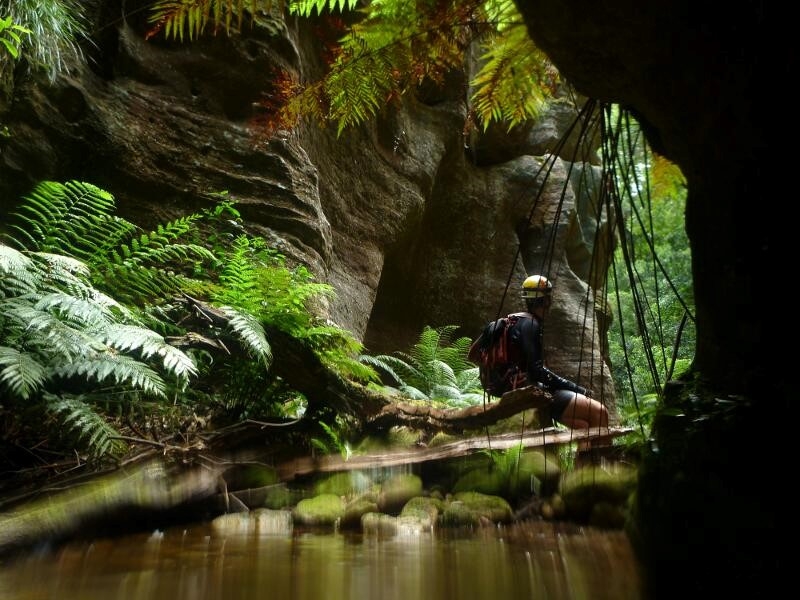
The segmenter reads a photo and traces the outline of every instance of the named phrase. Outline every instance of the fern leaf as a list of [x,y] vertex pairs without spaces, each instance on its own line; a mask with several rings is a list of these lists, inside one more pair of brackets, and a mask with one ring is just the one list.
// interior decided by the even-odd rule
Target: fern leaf
[[107,345],[121,352],[128,353],[138,353],[144,360],[157,355],[161,359],[164,369],[182,379],[186,380],[197,373],[197,368],[192,359],[182,351],[166,342],[164,338],[154,331],[136,325],[120,324],[113,324],[102,331],[102,339]]
[[146,35],[148,39],[163,31],[166,37],[183,41],[185,36],[190,40],[198,39],[212,25],[215,29],[222,29],[229,34],[232,30],[235,17],[237,29],[241,28],[246,6],[253,16],[260,10],[269,11],[272,5],[272,0],[158,0],[153,4],[149,20],[154,25]]
[[10,238],[30,250],[65,254],[84,259],[91,258],[94,252],[94,246],[84,240],[90,240],[99,220],[110,219],[110,214],[116,209],[113,195],[91,184],[74,181],[63,183],[47,181],[38,184],[31,194],[23,199],[22,205],[12,216],[17,222],[12,224],[11,228],[18,233],[20,239]]
[[530,39],[524,26],[520,25],[504,29],[485,50],[482,67],[471,83],[474,89],[472,99],[476,112],[485,129],[493,122],[505,122],[509,130],[527,120],[538,118],[547,106],[558,84],[558,74],[543,52],[536,47]]
[[229,326],[233,332],[237,334],[251,356],[255,357],[262,361],[268,368],[272,361],[272,352],[271,347],[267,339],[262,325],[256,318],[249,314],[238,310],[229,306],[223,306],[219,309],[227,315],[229,319]]
[[0,384],[8,389],[11,394],[25,400],[29,398],[45,384],[49,377],[47,369],[37,361],[33,355],[22,352],[14,348],[0,346]]
[[112,317],[108,310],[100,304],[62,292],[55,292],[41,296],[33,306],[35,310],[57,315],[61,320],[74,326],[79,326],[83,329],[98,330],[105,328],[111,321]]
[[20,295],[35,290],[40,280],[33,261],[23,253],[7,245],[0,243],[0,296],[6,297]]
[[88,350],[99,346],[94,338],[78,328],[73,327],[54,314],[35,308],[31,299],[21,298],[14,302],[4,304],[2,308],[4,317],[14,323],[13,327],[20,332],[25,334],[24,344],[36,349],[40,354],[48,357],[52,361],[70,361],[85,354]]
[[48,411],[61,425],[62,432],[73,435],[77,442],[83,442],[82,448],[94,459],[100,459],[118,454],[125,449],[125,445],[118,439],[120,435],[118,431],[102,418],[90,405],[83,401],[83,396],[59,396],[47,393],[44,398],[47,402]]
[[323,13],[326,9],[332,12],[341,12],[354,9],[358,3],[358,0],[293,0],[289,2],[289,10],[290,14],[297,14],[304,17],[311,17],[315,10],[318,15]]
[[142,391],[147,394],[158,397],[166,397],[166,385],[162,378],[149,366],[129,356],[106,353],[95,353],[94,355],[85,357],[72,363],[62,365],[55,369],[55,374],[61,377],[78,377],[97,381],[99,383],[110,381],[117,385],[131,387]]

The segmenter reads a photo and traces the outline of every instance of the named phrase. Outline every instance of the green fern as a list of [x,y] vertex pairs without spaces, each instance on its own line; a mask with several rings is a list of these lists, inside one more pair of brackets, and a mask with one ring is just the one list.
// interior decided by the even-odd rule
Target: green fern
[[[534,45],[520,19],[508,17],[515,20],[518,26],[505,28],[494,37],[491,43],[484,43],[485,51],[482,57],[482,66],[470,84],[474,87],[473,102],[478,118],[485,130],[493,122],[506,123],[508,130],[543,113],[558,84],[558,73],[549,62],[545,54]],[[525,73],[525,77],[519,77],[517,73]]]
[[34,262],[30,257],[15,249],[0,243],[0,274],[2,278],[0,285],[0,297],[15,296],[24,294],[35,290],[40,281]]
[[219,308],[230,319],[228,324],[230,328],[244,344],[249,354],[261,362],[268,368],[272,361],[272,352],[271,347],[266,337],[262,324],[252,315],[229,306],[223,306]]
[[[5,405],[10,408],[21,402],[33,406],[42,399],[61,397],[67,386],[90,386],[102,397],[138,390],[143,395],[164,398],[168,387],[166,381],[149,362],[182,386],[197,372],[191,358],[178,349],[168,345],[158,334],[142,327],[125,307],[92,287],[88,281],[89,273],[84,264],[77,260],[49,253],[23,252],[0,244],[0,340],[0,385]],[[97,451],[110,448],[102,430],[96,430],[83,440]],[[101,414],[77,419],[77,412],[70,422],[74,425],[83,424],[89,427],[103,420]]]
[[[3,241],[18,248],[69,255],[82,260],[92,259],[107,241],[134,229],[133,225],[123,220],[110,217],[115,209],[114,199],[111,194],[92,185],[73,181],[63,184],[46,180],[38,184],[34,190],[24,198],[20,207],[10,215],[15,220],[8,225],[12,233],[3,235]],[[120,228],[126,231],[122,234],[116,232]]]
[[194,234],[197,221],[204,217],[200,214],[189,215],[158,226],[153,232],[141,233],[135,225],[114,215],[115,201],[111,194],[91,184],[74,181],[63,183],[48,181],[39,183],[31,194],[23,198],[20,207],[13,214],[9,232],[0,239],[17,248],[73,257],[85,263],[95,286],[132,305],[150,304],[165,300],[180,292],[196,293],[204,287],[203,283],[191,277],[198,263],[212,264],[216,262],[214,254],[202,245],[180,241]]
[[128,388],[138,389],[149,395],[166,398],[166,386],[163,380],[154,369],[134,358],[124,355],[118,355],[110,353],[96,353],[84,357],[79,361],[59,365],[54,371],[54,375],[66,379],[73,378],[100,383],[110,383]]
[[102,341],[110,347],[120,352],[131,353],[145,360],[155,356],[160,360],[164,371],[173,374],[180,382],[188,383],[189,379],[197,374],[197,368],[193,360],[183,352],[167,343],[164,338],[152,330],[135,325],[114,323],[104,328],[101,334]]
[[312,16],[314,12],[321,14],[327,10],[341,12],[354,9],[358,3],[358,0],[290,0],[289,5],[290,13],[297,14],[306,17]]
[[64,437],[88,453],[90,459],[99,459],[110,456],[118,455],[126,449],[126,445],[119,440],[120,435],[118,431],[99,415],[93,406],[84,401],[87,397],[67,395],[60,396],[46,394],[44,399],[49,413],[58,425],[57,430],[60,436]]
[[[463,69],[468,50],[476,41],[482,44],[481,68],[471,84],[474,109],[467,122],[478,121],[486,128],[493,122],[503,122],[510,128],[528,119],[535,119],[541,114],[558,83],[558,73],[546,56],[533,45],[513,0],[429,2],[408,2],[404,0],[386,0],[360,3],[355,0],[299,0],[288,3],[289,14],[309,18],[328,12],[346,12],[356,15],[346,34],[339,39],[327,72],[320,81],[299,82],[286,72],[272,78],[272,89],[264,106],[267,116],[263,123],[268,135],[279,129],[293,126],[304,117],[323,125],[333,124],[338,134],[376,116],[389,104],[417,88],[423,82],[443,83],[450,72]],[[155,2],[151,16],[157,31],[165,30],[167,37],[195,39],[211,26],[230,33],[233,14],[241,26],[241,12],[231,0],[176,0]],[[263,8],[271,2],[255,3]]]
[[283,4],[269,0],[157,0],[152,6],[149,21],[154,25],[147,35],[148,39],[162,31],[166,36],[181,40],[187,39],[192,40],[198,38],[211,26],[215,28],[223,27],[229,34],[235,26],[238,31],[242,27],[246,9],[252,15],[257,15],[262,11],[269,13],[275,4]]
[[44,386],[50,376],[46,367],[39,362],[34,355],[15,348],[0,346],[0,383],[8,389],[12,396],[27,400],[36,392]]
[[479,391],[479,381],[477,370],[467,358],[467,353],[471,340],[465,337],[453,340],[452,336],[458,328],[455,324],[436,328],[426,326],[421,333],[418,341],[408,352],[398,351],[393,355],[361,356],[361,361],[385,373],[396,383],[396,387],[386,386],[388,391],[395,392],[412,399],[428,400],[454,407],[473,405],[482,401],[482,395]]

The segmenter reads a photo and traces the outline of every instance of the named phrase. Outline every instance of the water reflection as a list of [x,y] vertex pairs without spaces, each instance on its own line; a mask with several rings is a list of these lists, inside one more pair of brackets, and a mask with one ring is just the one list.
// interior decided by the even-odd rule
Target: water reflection
[[635,600],[641,597],[639,578],[628,540],[622,532],[578,528],[544,521],[459,534],[441,533],[382,539],[353,534],[297,532],[287,537],[242,534],[221,536],[206,525],[69,545],[4,564],[0,568],[0,597],[4,600],[251,600],[259,599],[330,600],[489,599],[582,599]]

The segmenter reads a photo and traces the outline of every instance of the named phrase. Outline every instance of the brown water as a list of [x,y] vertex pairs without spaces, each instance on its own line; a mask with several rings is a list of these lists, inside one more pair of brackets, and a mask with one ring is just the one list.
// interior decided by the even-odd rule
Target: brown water
[[71,544],[0,564],[0,600],[253,600],[260,599],[314,600],[525,599],[558,599],[639,600],[642,596],[638,569],[625,533],[537,521],[513,526],[493,527],[459,535],[434,533],[384,539],[341,533],[295,533],[289,536],[259,536],[255,534],[220,535],[204,524],[149,534]]

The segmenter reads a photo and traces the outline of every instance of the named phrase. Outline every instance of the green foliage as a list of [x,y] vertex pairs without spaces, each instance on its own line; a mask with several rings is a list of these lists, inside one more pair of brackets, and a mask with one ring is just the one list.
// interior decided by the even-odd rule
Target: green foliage
[[269,12],[274,5],[282,5],[282,2],[273,2],[269,0],[158,0],[152,4],[149,20],[153,26],[147,36],[152,37],[163,30],[165,35],[182,41],[186,38],[193,41],[205,33],[210,27],[214,29],[223,28],[225,32],[230,33],[235,29],[240,31],[246,12],[255,17],[262,11]]
[[690,369],[695,343],[690,251],[684,224],[684,211],[686,196],[685,182],[679,170],[662,158],[650,154],[644,144],[638,126],[626,113],[611,114],[610,128],[619,135],[618,143],[629,150],[616,156],[629,162],[615,165],[616,185],[620,192],[619,212],[623,228],[612,267],[613,283],[609,288],[609,295],[614,298],[614,318],[609,338],[609,356],[619,393],[617,404],[623,425],[641,425],[648,433],[664,382]]
[[[234,204],[225,200],[209,210],[161,225],[145,234],[134,225],[114,215],[114,198],[92,184],[43,182],[18,207],[0,246],[0,389],[9,399],[6,409],[19,402],[52,420],[62,419],[62,429],[73,443],[83,444],[91,457],[118,450],[112,430],[98,426],[102,422],[111,427],[105,405],[140,404],[147,398],[188,397],[222,407],[230,418],[303,414],[301,397],[269,372],[273,354],[263,324],[277,327],[308,342],[311,347],[343,372],[349,369],[377,381],[377,374],[355,358],[362,349],[350,333],[313,317],[308,305],[333,294],[332,287],[316,283],[305,267],[288,268],[283,257],[259,239],[245,234]],[[156,330],[168,331],[174,339],[237,339],[248,358],[201,351],[182,352]],[[215,314],[199,315],[203,334],[190,331],[183,299],[192,293]],[[197,382],[187,391],[190,378]]]
[[342,436],[341,430],[344,428],[339,423],[335,428],[321,421],[318,424],[326,435],[326,439],[322,439],[315,437],[311,437],[311,443],[313,447],[319,450],[324,454],[331,454],[335,452],[339,453],[345,461],[349,459],[352,454],[352,450],[348,442]]
[[396,386],[385,386],[385,390],[391,393],[396,393],[415,400],[427,400],[453,407],[474,405],[484,401],[480,385],[478,370],[466,357],[471,343],[470,338],[463,337],[453,340],[452,336],[459,326],[448,325],[437,328],[426,326],[421,333],[419,340],[408,352],[398,351],[391,355],[361,355],[360,360],[384,373],[394,382]]
[[20,55],[20,50],[22,43],[22,35],[31,33],[30,30],[13,22],[12,17],[0,18],[0,43],[13,59],[18,59]]
[[92,282],[96,287],[131,305],[152,304],[165,301],[180,292],[197,293],[202,287],[201,282],[191,277],[201,263],[213,263],[216,259],[212,252],[198,244],[180,242],[193,230],[200,215],[190,215],[157,227],[155,231],[144,233],[135,225],[114,215],[115,203],[113,196],[91,184],[74,181],[63,183],[48,181],[38,184],[11,216],[10,232],[0,237],[5,242],[16,247],[71,256],[83,261],[90,270]]
[[544,53],[535,46],[530,38],[513,1],[486,2],[487,20],[495,26],[488,31],[483,42],[482,66],[470,84],[475,88],[473,100],[478,119],[485,129],[493,122],[505,123],[509,130],[527,120],[537,118],[546,108],[559,79],[558,73]]
[[118,455],[125,450],[126,446],[118,439],[119,433],[96,411],[96,407],[86,402],[87,396],[57,396],[45,393],[44,398],[47,409],[53,419],[59,424],[58,435],[75,447],[85,447],[93,458]]
[[[18,41],[14,35],[14,44],[32,67],[47,72],[52,82],[58,74],[67,71],[72,60],[80,60],[84,57],[80,43],[89,39],[87,21],[84,4],[75,0],[0,0],[0,15],[4,15],[17,25],[15,31],[22,36]],[[0,31],[0,40],[3,40],[2,31]],[[8,50],[8,44],[3,44]],[[5,32],[10,32],[6,27]]]
[[[378,381],[377,373],[357,360],[357,356],[364,348],[351,333],[331,323],[322,321],[314,315],[314,307],[333,297],[335,292],[331,285],[315,281],[312,273],[303,265],[289,266],[285,256],[267,245],[263,239],[240,233],[244,229],[240,216],[231,202],[224,202],[206,216],[214,226],[214,233],[206,238],[210,240],[214,251],[223,266],[219,276],[219,285],[210,294],[214,302],[252,315],[262,323],[275,327],[307,343],[318,355],[324,363],[344,376],[363,381]],[[224,233],[226,224],[233,232]]]
[[[165,397],[167,386],[164,376],[173,378],[173,387],[182,388],[196,371],[192,360],[181,351],[168,345],[162,337],[140,325],[125,307],[93,287],[89,281],[89,269],[75,258],[31,251],[21,251],[0,243],[0,387],[6,408],[40,406],[39,411],[61,420],[64,431],[73,431],[89,455],[98,458],[120,447],[110,439],[116,434],[88,401],[131,392],[144,396]],[[74,393],[82,388],[95,389],[95,393]]]
[[524,449],[524,444],[518,444],[504,450],[495,450],[487,449],[480,451],[491,458],[495,469],[501,474],[503,480],[510,480],[518,470],[521,456]]
[[[471,83],[473,109],[467,122],[479,122],[485,129],[493,122],[503,122],[509,128],[540,115],[558,82],[558,72],[532,43],[514,2],[510,0],[427,2],[407,2],[403,0],[378,0],[361,4],[353,0],[303,0],[288,2],[289,13],[308,18],[330,13],[347,13],[349,23],[346,33],[329,45],[330,63],[323,78],[314,82],[301,82],[285,72],[272,78],[272,89],[263,104],[268,115],[263,122],[268,136],[281,128],[293,127],[301,118],[309,118],[323,125],[332,124],[339,134],[378,115],[385,107],[427,82],[442,86],[447,75],[463,68],[469,48],[478,43],[483,51],[478,72]],[[195,38],[212,24],[229,32],[235,5],[231,0],[156,1],[150,19],[159,25],[154,29],[176,39]],[[256,3],[263,9],[268,3]]]
[[[388,104],[427,81],[442,85],[448,73],[463,68],[467,50],[474,43],[480,43],[483,50],[480,69],[471,82],[474,113],[469,117],[487,127],[492,122],[504,122],[509,128],[540,115],[557,82],[557,73],[544,55],[534,47],[513,2],[424,2],[410,3],[399,0],[371,2],[359,11],[359,17],[339,40],[334,59],[326,76],[318,82],[306,86],[293,82],[282,89],[286,102],[280,109],[278,122],[291,124],[301,116],[313,118],[322,124],[334,123],[338,134],[375,116]],[[312,10],[342,10],[342,3],[320,1],[291,4],[290,10],[309,17]]]

